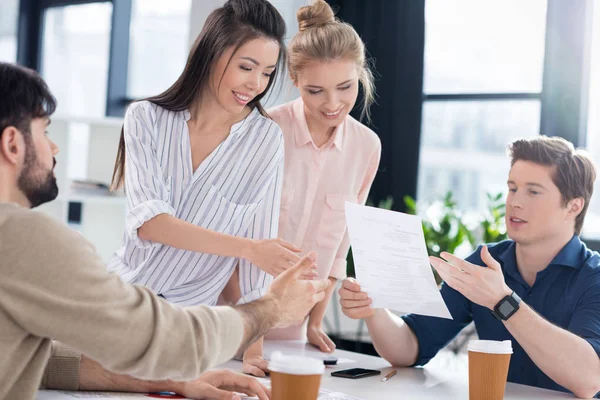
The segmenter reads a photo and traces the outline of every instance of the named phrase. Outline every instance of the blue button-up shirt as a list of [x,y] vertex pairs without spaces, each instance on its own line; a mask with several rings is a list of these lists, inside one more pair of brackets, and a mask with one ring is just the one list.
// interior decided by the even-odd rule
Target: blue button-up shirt
[[[555,325],[583,338],[589,342],[598,355],[600,355],[600,255],[588,249],[580,240],[578,236],[574,236],[557,255],[548,266],[537,274],[535,282],[532,286],[526,283],[517,268],[514,242],[509,240],[489,245],[490,254],[501,264],[506,283],[521,299],[545,319]],[[570,392],[555,382],[537,367],[525,351],[508,331],[505,326],[492,315],[489,309],[475,304],[447,285],[443,285],[441,291],[444,300],[454,320],[414,315],[408,315],[403,318],[416,335],[419,342],[419,353],[416,365],[423,365],[433,358],[440,349],[446,345],[467,325],[473,320],[480,340],[512,340],[513,352],[509,368],[508,381],[517,383],[556,390]],[[480,257],[481,248],[478,249],[466,259],[470,263],[485,266]]]

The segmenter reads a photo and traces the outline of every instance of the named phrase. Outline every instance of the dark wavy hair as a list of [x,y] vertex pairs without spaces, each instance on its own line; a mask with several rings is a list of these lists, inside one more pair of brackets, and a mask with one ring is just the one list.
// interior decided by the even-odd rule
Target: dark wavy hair
[[47,85],[38,73],[30,69],[15,64],[0,62],[0,136],[7,127],[13,126],[19,130],[25,135],[31,134],[30,126],[33,119],[47,117],[54,113],[56,106],[56,99],[51,93]]
[[[260,102],[280,77],[287,58],[285,43],[286,26],[283,18],[274,6],[268,0],[228,0],[223,6],[213,11],[208,17],[190,52],[183,72],[174,84],[164,92],[159,95],[144,99],[171,111],[181,111],[190,107],[209,82],[211,72],[219,57],[228,49],[233,46],[235,52],[246,43],[257,38],[266,38],[274,40],[279,44],[279,55],[275,71],[271,75],[264,91],[248,103],[249,107],[258,109],[263,115],[267,115]],[[125,148],[123,128],[113,174],[111,189],[115,190],[123,184],[125,164]]]

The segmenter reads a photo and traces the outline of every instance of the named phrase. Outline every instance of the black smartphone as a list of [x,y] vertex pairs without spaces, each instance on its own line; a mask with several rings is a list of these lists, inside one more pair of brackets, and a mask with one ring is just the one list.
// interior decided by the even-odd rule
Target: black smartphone
[[324,365],[336,365],[338,361],[338,358],[333,356],[330,356],[323,359]]
[[357,379],[381,374],[382,371],[369,369],[359,368],[350,369],[337,371],[331,373],[332,376],[353,379]]

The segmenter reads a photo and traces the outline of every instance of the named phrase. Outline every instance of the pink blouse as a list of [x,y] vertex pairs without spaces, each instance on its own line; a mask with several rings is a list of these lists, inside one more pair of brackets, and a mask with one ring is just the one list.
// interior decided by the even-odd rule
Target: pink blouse
[[381,143],[378,136],[371,130],[349,115],[335,131],[329,141],[320,147],[315,146],[307,125],[302,98],[273,108],[267,112],[281,128],[284,134],[285,154],[284,178],[279,225],[279,236],[306,251],[316,251],[319,279],[330,277],[342,279],[346,276],[346,258],[350,246],[346,226],[344,206],[345,201],[364,204],[379,166],[381,151]]

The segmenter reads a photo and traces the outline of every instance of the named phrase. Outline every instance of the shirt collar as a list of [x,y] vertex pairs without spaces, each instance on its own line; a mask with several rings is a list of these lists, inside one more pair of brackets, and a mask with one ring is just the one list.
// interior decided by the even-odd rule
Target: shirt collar
[[574,235],[571,239],[555,257],[549,265],[557,265],[579,269],[584,265],[586,260],[588,257],[588,252],[587,248],[578,235]]
[[[246,123],[248,123],[253,120],[257,116],[261,114],[256,106],[251,111],[245,118],[238,122],[232,125],[230,132],[231,135],[236,135],[240,130],[240,128],[244,127]],[[191,118],[191,114],[189,109],[183,109],[183,115],[184,121],[187,123]]]
[[[292,106],[294,121],[293,128],[296,145],[300,147],[304,146],[310,143],[316,148],[316,146],[310,134],[306,119],[303,100],[300,96],[298,99],[294,100]],[[322,146],[322,148],[326,148],[332,145],[336,147],[338,150],[342,150],[343,144],[343,138],[346,124],[344,120],[334,131],[332,136],[329,141]]]
[[[579,269],[583,266],[588,256],[588,252],[586,247],[580,239],[578,235],[574,235],[571,239],[560,251],[553,259],[548,266],[554,265]],[[516,263],[516,246],[515,242],[511,242],[511,244],[497,257],[502,261],[504,269],[507,273],[519,275]]]

